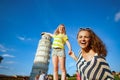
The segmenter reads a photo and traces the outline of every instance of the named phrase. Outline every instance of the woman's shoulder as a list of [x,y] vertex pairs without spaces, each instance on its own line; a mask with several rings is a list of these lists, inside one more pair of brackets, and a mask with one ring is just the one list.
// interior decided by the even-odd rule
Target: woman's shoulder
[[95,59],[98,63],[99,61],[99,64],[109,65],[108,64],[106,60],[105,57],[99,56],[95,56]]
[[100,60],[106,60],[106,58],[102,56],[100,56],[97,54],[95,54],[96,58]]

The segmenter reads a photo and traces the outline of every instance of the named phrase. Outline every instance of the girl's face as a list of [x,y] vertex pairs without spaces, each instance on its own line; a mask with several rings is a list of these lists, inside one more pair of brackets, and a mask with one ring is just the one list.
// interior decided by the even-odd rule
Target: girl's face
[[90,35],[88,31],[80,31],[77,38],[78,43],[82,49],[84,49],[88,47],[90,43]]
[[64,29],[64,26],[63,25],[59,25],[59,32],[62,33],[63,33]]

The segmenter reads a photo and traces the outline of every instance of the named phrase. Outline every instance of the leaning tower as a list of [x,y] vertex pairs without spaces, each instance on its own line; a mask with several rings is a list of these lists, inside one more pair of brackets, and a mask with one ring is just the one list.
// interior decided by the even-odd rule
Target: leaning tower
[[32,65],[32,70],[30,76],[30,80],[34,80],[35,77],[38,73],[39,75],[41,71],[44,71],[46,74],[48,70],[50,55],[51,45],[51,37],[50,36],[46,34],[42,34],[42,36],[40,40],[39,41],[38,47],[36,53],[34,60],[33,67]]

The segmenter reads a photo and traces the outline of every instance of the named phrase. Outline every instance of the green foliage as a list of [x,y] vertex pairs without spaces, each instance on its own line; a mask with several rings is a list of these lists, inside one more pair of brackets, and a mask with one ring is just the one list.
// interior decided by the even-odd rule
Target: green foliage
[[118,75],[114,75],[114,80],[120,80],[119,76]]
[[67,72],[66,77],[70,77],[70,76]]
[[68,80],[76,80],[76,77],[69,77]]
[[73,74],[73,77],[76,77],[76,74]]

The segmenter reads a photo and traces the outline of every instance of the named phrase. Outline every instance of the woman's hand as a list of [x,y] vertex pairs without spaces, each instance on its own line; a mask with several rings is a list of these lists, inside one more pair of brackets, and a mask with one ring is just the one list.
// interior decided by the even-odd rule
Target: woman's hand
[[72,54],[72,50],[69,50],[68,54],[69,53],[70,56]]
[[69,54],[76,62],[78,59],[75,55],[73,51],[69,51]]

